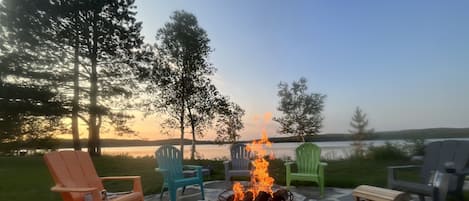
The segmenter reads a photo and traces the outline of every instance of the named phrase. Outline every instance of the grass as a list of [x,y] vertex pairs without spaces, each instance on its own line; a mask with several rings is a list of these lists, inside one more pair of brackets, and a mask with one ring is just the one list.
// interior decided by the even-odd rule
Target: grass
[[[41,156],[30,156],[26,157],[0,157],[0,200],[11,200],[22,201],[39,200],[60,201],[61,199],[58,194],[50,192],[50,188],[54,184],[46,167]],[[390,161],[362,160],[356,159],[352,160],[330,161],[325,169],[326,181],[326,186],[349,188],[353,188],[359,185],[364,184],[385,187],[386,183],[387,172],[386,167],[391,165],[408,164],[408,162],[402,161]],[[98,173],[101,176],[138,175],[142,176],[142,183],[145,194],[159,193],[163,180],[162,176],[153,171],[156,166],[155,159],[150,157],[140,158],[133,158],[125,156],[105,156],[97,158],[93,158],[94,163]],[[205,180],[224,180],[224,171],[222,161],[200,160],[194,161],[184,161],[185,164],[194,164],[206,166],[210,166],[213,170],[212,175]],[[276,179],[276,183],[283,185],[285,184],[285,169],[281,160],[272,160],[270,168],[270,175]],[[109,182],[104,184],[109,191],[127,190],[131,187],[131,182]],[[291,185],[310,185],[312,184],[301,182],[295,182]],[[408,173],[402,176],[410,177],[416,173]]]
[[52,180],[46,167],[41,157],[0,157],[0,200],[25,200],[60,200],[60,197],[56,194],[50,193],[49,189],[53,184]]
[[[25,201],[36,200],[61,201],[59,194],[50,192],[50,188],[54,183],[43,160],[42,156],[30,156],[26,157],[0,157],[0,200],[6,200]],[[142,182],[144,194],[148,194],[159,193],[163,180],[163,176],[154,171],[156,164],[155,159],[150,157],[140,158],[133,158],[125,156],[105,156],[97,158],[92,158],[99,176],[113,176],[138,175],[142,177]],[[213,174],[210,179],[224,179],[224,171],[222,161],[196,160],[198,161],[184,161],[184,163],[191,164],[195,164],[207,166],[209,165],[214,169]],[[109,191],[123,191],[131,189],[132,182],[123,182],[109,181],[104,184]]]

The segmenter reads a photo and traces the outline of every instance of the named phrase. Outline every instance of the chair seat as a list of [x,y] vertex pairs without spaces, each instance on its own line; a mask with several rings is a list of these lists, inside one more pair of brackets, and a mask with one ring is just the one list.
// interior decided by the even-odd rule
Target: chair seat
[[394,189],[402,191],[413,192],[417,194],[426,195],[430,196],[433,192],[433,187],[429,186],[425,184],[412,182],[399,180],[395,180],[391,184],[393,188]]
[[318,179],[319,177],[319,175],[317,174],[300,173],[290,173],[291,178],[294,178],[299,180],[302,179],[307,180],[314,179]]
[[184,186],[188,185],[197,184],[199,183],[200,179],[199,177],[191,177],[189,178],[176,179],[174,180],[175,181],[173,182],[178,184],[178,186]]
[[[184,177],[195,177],[197,175],[197,171],[195,170],[185,170],[183,171]],[[205,176],[210,176],[210,169],[204,168],[202,168],[202,174]]]
[[232,176],[250,176],[250,171],[248,170],[230,170],[229,173]]
[[144,195],[140,192],[133,192],[128,194],[116,196],[115,198],[112,197],[108,200],[113,201],[140,201],[143,196]]

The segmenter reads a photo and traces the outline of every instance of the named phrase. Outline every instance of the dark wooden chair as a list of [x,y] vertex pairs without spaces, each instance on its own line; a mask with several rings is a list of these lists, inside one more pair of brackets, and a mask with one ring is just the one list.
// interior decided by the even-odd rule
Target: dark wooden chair
[[[442,201],[446,197],[446,193],[453,196],[460,201],[464,201],[463,192],[464,179],[469,173],[468,160],[469,162],[469,141],[455,140],[448,140],[429,143],[426,147],[422,165],[394,166],[388,168],[388,187],[394,189],[416,194],[418,194],[421,201],[425,201],[424,197],[428,196],[432,197],[433,201]],[[396,179],[397,170],[406,168],[420,168],[420,183],[401,180]],[[448,182],[446,186],[436,186],[429,184],[432,175],[436,172],[447,174]]]
[[244,144],[233,144],[230,150],[231,156],[231,160],[228,161],[224,161],[225,177],[225,181],[230,183],[231,177],[236,176],[245,176],[249,177],[250,176],[251,164],[250,166],[251,160],[250,161],[251,154],[252,153],[246,150],[246,145]]

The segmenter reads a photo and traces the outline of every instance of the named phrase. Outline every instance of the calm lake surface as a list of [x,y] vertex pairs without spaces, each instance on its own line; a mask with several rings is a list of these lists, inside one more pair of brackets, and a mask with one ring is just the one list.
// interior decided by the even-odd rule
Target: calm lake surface
[[[332,160],[350,157],[352,153],[351,141],[331,141],[327,142],[312,142],[320,147],[322,152],[321,154],[322,158]],[[126,155],[134,157],[153,156],[155,152],[160,146],[130,146],[128,147],[103,147],[102,150],[103,154],[108,155]],[[210,159],[221,160],[229,158],[229,145],[196,145],[197,159]],[[294,149],[302,143],[272,143],[272,147],[266,149],[273,154],[277,158],[286,159],[288,158],[295,159]],[[403,144],[408,144],[409,142],[402,140],[390,140],[386,141],[382,140],[375,140],[373,141],[365,141],[368,145],[378,146],[383,145],[387,142]],[[185,151],[184,157],[190,157],[190,151],[191,145],[185,145],[184,149]],[[424,142],[440,141],[449,139],[428,139]],[[469,140],[469,138],[451,138],[455,140]],[[179,144],[175,146],[179,149]]]

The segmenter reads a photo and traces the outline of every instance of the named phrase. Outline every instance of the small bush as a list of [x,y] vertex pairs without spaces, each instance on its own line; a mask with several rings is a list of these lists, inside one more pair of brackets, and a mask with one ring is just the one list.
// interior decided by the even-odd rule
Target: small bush
[[410,139],[405,141],[407,142],[406,149],[410,156],[420,156],[424,155],[425,145],[425,140],[423,139]]
[[367,154],[367,157],[374,160],[407,160],[408,158],[407,153],[406,155],[405,149],[397,144],[393,144],[389,142],[386,142],[384,146],[379,146],[375,147],[373,146],[369,147]]

